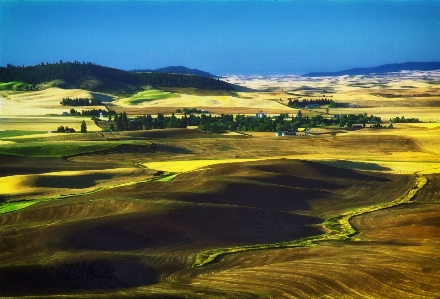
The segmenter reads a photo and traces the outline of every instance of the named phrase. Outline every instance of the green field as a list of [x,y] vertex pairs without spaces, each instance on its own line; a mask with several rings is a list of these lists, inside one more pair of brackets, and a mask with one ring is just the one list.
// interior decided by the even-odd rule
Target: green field
[[28,84],[21,82],[17,81],[13,81],[11,82],[0,82],[0,91],[4,90],[23,91],[27,90]]
[[46,133],[46,131],[26,131],[16,130],[13,130],[9,131],[0,131],[0,138],[6,138],[19,136],[30,135]]
[[[77,142],[79,141],[71,142],[49,142],[45,142],[25,143],[7,144],[0,147],[0,154],[7,155],[37,157],[59,157],[75,155],[86,153],[91,153],[109,150],[121,146],[129,144],[140,144],[135,142],[101,142],[97,141],[93,142],[89,141]],[[146,145],[144,141],[142,145],[150,146]]]
[[14,202],[1,205],[0,206],[0,214],[6,213],[22,209],[37,203],[40,201],[21,201],[19,202]]
[[179,94],[156,89],[149,89],[137,93],[128,98],[124,100],[125,103],[130,104],[136,105],[147,101],[151,101],[155,100],[179,97]]

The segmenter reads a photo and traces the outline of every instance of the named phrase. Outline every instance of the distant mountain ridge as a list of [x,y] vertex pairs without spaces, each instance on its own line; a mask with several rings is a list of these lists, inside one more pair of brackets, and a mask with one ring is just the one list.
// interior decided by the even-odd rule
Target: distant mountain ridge
[[301,76],[314,77],[331,76],[354,75],[366,75],[374,73],[380,73],[397,72],[406,70],[411,71],[421,71],[440,70],[440,62],[405,62],[407,63],[386,64],[375,67],[363,68],[354,68],[341,71],[333,72],[310,72]]
[[219,78],[220,76],[215,75],[208,72],[202,71],[198,69],[192,69],[182,66],[167,66],[169,67],[158,68],[154,70],[148,69],[136,69],[131,71],[134,72],[151,72],[162,73],[183,74],[195,75],[213,78]]

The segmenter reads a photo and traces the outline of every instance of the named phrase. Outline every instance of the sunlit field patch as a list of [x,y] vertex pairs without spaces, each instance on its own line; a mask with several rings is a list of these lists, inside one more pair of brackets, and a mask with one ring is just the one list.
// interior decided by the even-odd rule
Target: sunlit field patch
[[125,104],[134,105],[140,104],[144,102],[152,101],[160,99],[166,99],[170,98],[179,97],[179,94],[178,94],[157,89],[147,89],[149,90],[142,91],[133,95],[127,99],[123,99],[123,103]]
[[161,170],[171,172],[175,172],[179,173],[191,171],[217,164],[226,163],[236,163],[241,162],[256,161],[260,159],[242,159],[238,158],[236,159],[232,159],[210,160],[200,160],[178,161],[171,161],[155,162],[143,163],[146,167],[157,170]]

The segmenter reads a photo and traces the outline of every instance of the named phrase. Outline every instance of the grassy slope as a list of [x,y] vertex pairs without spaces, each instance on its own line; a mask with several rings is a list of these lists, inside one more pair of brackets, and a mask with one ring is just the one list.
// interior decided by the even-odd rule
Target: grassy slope
[[46,133],[46,131],[28,131],[16,130],[13,130],[9,131],[0,131],[0,138],[4,138],[20,136],[31,135]]
[[143,102],[156,100],[161,99],[165,99],[170,98],[179,97],[179,94],[175,93],[167,92],[162,90],[154,89],[148,89],[143,91],[139,92],[124,100],[125,103],[134,105],[139,104]]
[[[25,143],[7,144],[0,147],[0,154],[33,157],[62,157],[108,150],[122,145],[139,143],[140,142],[120,141],[111,142],[95,141],[73,141],[71,142],[33,142]],[[144,142],[141,144],[147,146],[151,145]]]
[[28,84],[21,82],[17,81],[13,81],[11,82],[0,82],[0,91],[5,90],[21,91],[25,91],[27,89],[28,85]]

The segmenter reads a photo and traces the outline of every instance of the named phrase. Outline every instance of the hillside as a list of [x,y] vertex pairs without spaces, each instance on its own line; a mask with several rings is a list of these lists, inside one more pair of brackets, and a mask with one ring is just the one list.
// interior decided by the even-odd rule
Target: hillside
[[180,74],[193,75],[202,76],[212,78],[218,78],[219,76],[203,71],[196,69],[192,69],[182,66],[167,66],[169,67],[158,68],[154,70],[146,69],[136,69],[131,71],[134,72],[144,72],[163,73]]
[[440,69],[440,62],[408,62],[404,63],[379,65],[381,66],[366,68],[357,68],[349,69],[341,71],[333,72],[313,72],[305,74],[302,76],[312,77],[331,76],[354,75],[366,75],[374,73],[378,73],[397,72],[405,70],[410,71],[425,71],[436,70]]
[[125,93],[131,94],[142,90],[145,85],[156,87],[178,87],[183,88],[190,87],[208,90],[226,90],[231,91],[235,88],[230,84],[223,81],[202,76],[194,75],[159,73],[136,73],[98,65],[90,63],[84,63],[76,62],[62,62],[58,63],[19,67],[8,64],[6,68],[0,68],[0,82],[23,82],[22,90],[32,90],[44,88],[43,84],[47,84],[52,82],[52,86],[64,88],[78,88],[91,91],[100,92],[105,92],[114,94]]

